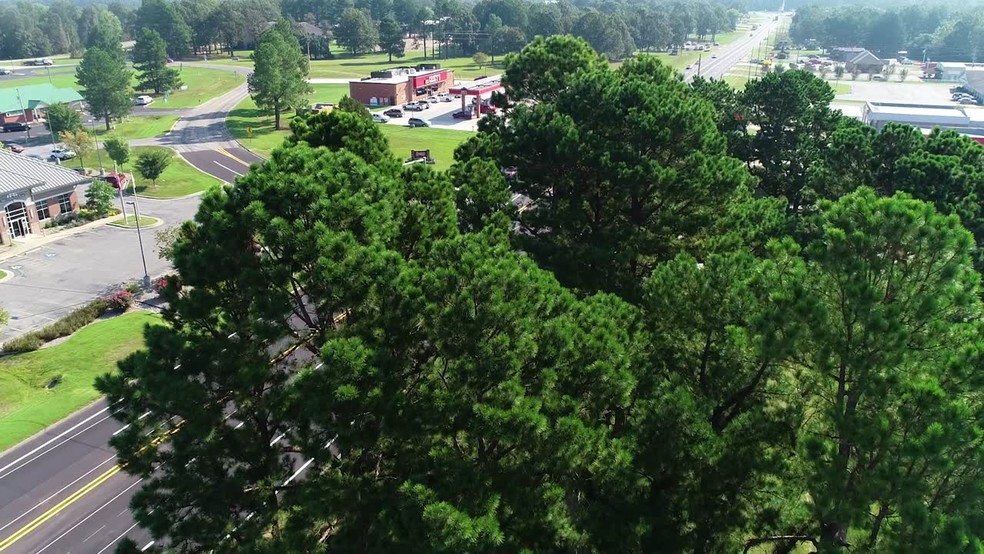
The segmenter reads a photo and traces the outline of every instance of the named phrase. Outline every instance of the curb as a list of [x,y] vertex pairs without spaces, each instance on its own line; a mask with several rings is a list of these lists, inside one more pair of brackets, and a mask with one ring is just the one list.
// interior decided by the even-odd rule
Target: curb
[[[151,224],[147,225],[141,225],[140,228],[141,230],[146,229],[150,229],[154,228],[159,227],[165,223],[162,219],[151,216],[139,216],[141,217],[150,218],[155,220],[155,222]],[[119,220],[115,220],[108,223],[109,226],[120,229],[129,230],[137,230],[136,226],[132,227],[126,226],[120,224]]]

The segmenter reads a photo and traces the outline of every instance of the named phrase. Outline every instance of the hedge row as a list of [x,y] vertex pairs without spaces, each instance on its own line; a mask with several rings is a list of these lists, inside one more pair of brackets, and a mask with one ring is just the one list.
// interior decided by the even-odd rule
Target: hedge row
[[113,306],[109,300],[100,298],[93,301],[75,310],[53,323],[40,329],[10,340],[3,343],[3,351],[9,353],[25,352],[37,350],[45,343],[61,337],[68,336],[85,326],[94,321]]

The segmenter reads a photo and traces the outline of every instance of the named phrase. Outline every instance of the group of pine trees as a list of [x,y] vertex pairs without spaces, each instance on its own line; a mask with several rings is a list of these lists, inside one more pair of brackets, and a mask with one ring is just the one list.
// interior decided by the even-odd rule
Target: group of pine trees
[[[644,55],[613,69],[582,40],[556,37],[537,39],[506,63],[507,110],[482,119],[479,133],[459,147],[449,171],[401,165],[364,111],[341,109],[295,120],[288,142],[234,185],[209,191],[171,249],[175,270],[164,289],[166,324],[146,329],[147,346],[97,382],[127,427],[111,440],[128,471],[146,479],[132,504],[138,522],[150,531],[160,552],[590,552],[599,553],[980,552],[984,546],[984,386],[980,275],[984,148],[948,130],[923,138],[917,129],[896,125],[877,133],[829,108],[831,88],[805,71],[770,74],[739,93],[716,81],[682,82],[671,69]],[[519,192],[533,203],[520,211],[510,200]]]

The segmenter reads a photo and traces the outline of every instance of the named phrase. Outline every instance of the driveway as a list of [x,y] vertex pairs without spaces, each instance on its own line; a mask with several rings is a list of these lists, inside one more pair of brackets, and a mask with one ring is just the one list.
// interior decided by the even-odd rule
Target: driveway
[[[101,226],[45,244],[22,255],[0,262],[0,268],[13,276],[0,285],[0,304],[11,316],[9,325],[0,330],[0,342],[54,320],[95,297],[120,289],[121,285],[142,280],[143,272],[136,230]],[[192,218],[199,203],[198,196],[184,199],[163,201],[142,198],[138,201],[141,214],[158,218],[164,222],[161,227],[143,230],[142,235],[149,273],[152,277],[168,272],[171,263],[159,258],[154,238],[155,232],[167,225],[175,225]]]

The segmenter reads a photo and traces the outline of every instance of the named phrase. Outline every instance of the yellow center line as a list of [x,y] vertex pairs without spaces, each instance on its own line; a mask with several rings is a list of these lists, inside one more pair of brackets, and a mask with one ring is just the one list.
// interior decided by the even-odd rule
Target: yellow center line
[[215,151],[220,153],[248,167],[252,164],[251,163],[243,160],[233,154],[222,148],[215,149]]
[[115,475],[122,469],[119,465],[115,465],[99,476],[42,514],[32,521],[28,523],[7,538],[0,542],[0,551],[7,549],[15,543],[58,514],[75,502]]

